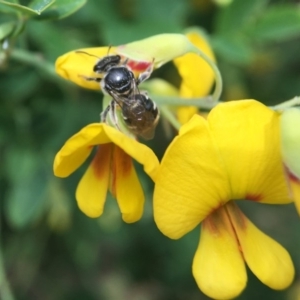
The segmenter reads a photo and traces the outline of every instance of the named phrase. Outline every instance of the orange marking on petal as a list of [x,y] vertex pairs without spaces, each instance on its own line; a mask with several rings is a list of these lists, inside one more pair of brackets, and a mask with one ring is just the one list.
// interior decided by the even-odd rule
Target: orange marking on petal
[[202,225],[203,229],[207,230],[212,233],[217,233],[218,231],[218,229],[215,223],[213,218],[209,217],[212,215],[210,215],[205,219],[203,220]]
[[115,197],[116,193],[116,181],[120,178],[125,177],[130,174],[132,167],[133,169],[132,158],[120,148],[118,146],[114,145],[113,158],[112,170],[111,179],[111,185],[110,190],[111,188],[111,192]]
[[246,195],[245,199],[256,202],[258,202],[263,198],[261,194],[246,194]]
[[291,180],[293,182],[300,184],[300,178],[296,177],[297,176],[292,173],[292,171],[291,173],[289,169],[287,169],[287,172],[289,180]]
[[111,160],[112,144],[110,143],[107,144],[103,144],[98,147],[96,154],[91,164],[95,174],[95,176],[99,178],[100,179],[106,176],[106,169],[104,168],[102,168],[102,162],[104,161]]
[[132,163],[132,158],[120,148],[118,147],[116,147],[116,152],[118,156],[117,161],[118,161],[119,169],[121,172],[123,176],[125,176],[130,173],[131,170],[133,166]]

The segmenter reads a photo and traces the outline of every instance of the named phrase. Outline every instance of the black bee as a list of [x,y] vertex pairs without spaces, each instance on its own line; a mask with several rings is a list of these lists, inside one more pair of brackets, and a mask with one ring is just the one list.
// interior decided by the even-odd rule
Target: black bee
[[[108,55],[103,58],[99,59],[93,67],[93,71],[97,74],[101,75],[101,77],[88,77],[81,75],[85,80],[100,82],[102,90],[114,98],[119,98],[126,97],[132,94],[136,94],[139,84],[149,78],[151,74],[153,69],[152,63],[149,68],[139,75],[137,79],[135,78],[133,73],[127,64],[128,60],[127,58],[123,63],[120,55]],[[94,55],[81,51],[77,51],[77,53],[83,53],[91,56],[95,56]]]
[[[101,116],[101,121],[105,122],[108,115],[116,127],[120,128],[118,125],[117,106],[121,107],[123,119],[126,125],[131,132],[144,138],[149,139],[153,138],[155,128],[158,122],[159,116],[158,110],[156,104],[148,96],[145,92],[140,92],[138,88],[139,84],[149,78],[153,69],[153,63],[143,72],[136,79],[132,71],[128,65],[128,58],[123,61],[120,55],[109,55],[98,60],[94,66],[93,71],[102,77],[91,77],[81,76],[87,80],[99,82],[103,91],[111,96],[112,100],[110,104]],[[77,51],[77,53],[83,53],[88,55],[95,56],[82,51]]]

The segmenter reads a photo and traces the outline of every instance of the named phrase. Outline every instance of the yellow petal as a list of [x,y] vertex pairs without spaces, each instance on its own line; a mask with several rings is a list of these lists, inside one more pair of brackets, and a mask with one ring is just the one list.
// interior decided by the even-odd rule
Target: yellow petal
[[107,192],[110,177],[110,173],[111,155],[113,144],[109,143],[110,144],[104,144],[99,147],[95,156],[92,162],[77,186],[76,195],[77,202],[80,209],[88,216],[92,218],[98,217],[102,214]]
[[143,165],[144,171],[154,180],[157,169],[159,165],[159,161],[154,153],[151,149],[144,145],[109,126],[104,126],[103,128],[106,134],[109,138],[111,142],[123,149],[127,154],[133,158],[138,162]]
[[128,154],[144,166],[145,172],[152,178],[154,178],[157,169],[159,165],[159,161],[151,149],[135,140],[125,135],[119,131],[103,123],[94,123],[88,125],[69,139],[57,154],[54,161],[54,174],[59,177],[67,177],[79,167],[85,160],[90,153],[93,146],[112,142],[120,147]]
[[[96,64],[98,60],[107,55],[115,54],[115,48],[103,47],[88,48],[80,49],[73,51],[67,53],[61,56],[57,59],[55,64],[56,72],[62,77],[75,83],[80,86],[91,89],[100,90],[100,84],[94,81],[88,81],[81,76],[82,75],[88,77],[99,77],[93,70],[94,65]],[[78,53],[78,51],[85,52],[89,54]]]
[[67,177],[79,167],[86,159],[92,151],[92,146],[105,143],[111,142],[103,130],[104,124],[96,123],[87,126],[67,140],[65,144],[57,154],[54,161],[54,174],[59,177]]
[[296,108],[291,108],[285,111],[284,111],[280,119],[281,139],[281,147],[284,163],[288,167],[289,171],[299,178],[300,178],[300,109]]
[[215,148],[205,120],[202,117],[195,115],[189,122],[182,126],[178,136],[173,141],[166,152],[159,168],[155,182],[154,199],[154,218],[159,229],[166,235],[171,238],[175,239],[179,238],[197,226],[207,215],[230,199],[230,190],[227,179],[226,173],[222,167],[218,150]]
[[[183,97],[198,97],[205,96],[209,93],[211,88],[214,81],[214,72],[205,60],[198,55],[193,53],[189,53],[182,56],[174,59],[174,63],[178,70],[178,71],[182,78],[182,82],[180,88],[180,95]],[[211,48],[208,43],[204,36],[202,36],[197,30],[188,32],[186,36],[190,41],[213,61],[215,61],[214,55]]]
[[199,287],[205,294],[214,299],[231,299],[239,295],[245,287],[247,282],[247,277],[245,265],[243,258],[239,250],[239,246],[229,219],[224,208],[222,207],[205,219],[202,224],[201,235],[199,245],[194,258],[193,265],[193,274]]
[[208,117],[209,126],[214,137],[227,170],[232,190],[232,199],[246,199],[268,203],[288,203],[292,201],[289,197],[282,164],[279,139],[279,118],[277,114],[260,103],[254,100],[243,100],[239,101],[233,101],[219,105],[211,111]]
[[270,287],[277,290],[285,289],[292,283],[294,276],[294,267],[290,256],[286,250],[278,243],[262,232],[251,222],[241,212],[236,206],[231,205],[227,205],[227,209],[229,214],[242,249],[244,258],[252,272],[265,284]]
[[[182,79],[180,87],[180,96],[187,98],[192,98],[204,96],[208,95],[212,87],[214,80],[214,72],[205,60],[198,55],[193,53],[189,53],[175,59],[174,58],[174,63]],[[185,35],[190,41],[213,61],[215,61],[215,58],[211,48],[210,47],[204,36],[200,34],[198,30],[192,30]],[[187,122],[199,109],[196,107],[179,107],[177,110],[177,117],[180,123],[183,124]]]
[[123,220],[128,223],[132,223],[138,221],[141,217],[143,212],[144,200],[144,193],[136,173],[131,157],[127,154],[119,147],[114,147],[113,163],[112,170],[112,185],[111,189],[113,194],[117,200],[122,216]]

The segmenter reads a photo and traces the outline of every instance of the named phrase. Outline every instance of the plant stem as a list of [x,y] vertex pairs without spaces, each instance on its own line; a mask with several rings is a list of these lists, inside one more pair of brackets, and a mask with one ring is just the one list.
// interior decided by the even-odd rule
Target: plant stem
[[0,243],[0,299],[5,300],[13,300],[15,299],[11,290],[10,285],[6,277],[3,255],[1,246],[3,246]]
[[219,101],[222,91],[223,84],[222,82],[222,78],[219,70],[215,63],[203,52],[199,49],[193,45],[190,46],[192,46],[191,48],[192,52],[196,53],[208,63],[212,69],[215,75],[215,88],[213,93],[211,97],[212,97],[212,101],[213,103],[217,103]]
[[193,106],[201,108],[210,110],[218,104],[223,102],[221,101],[217,101],[213,100],[212,96],[205,97],[201,98],[188,98],[169,96],[160,96],[153,94],[151,94],[151,96],[156,103],[160,105],[181,106]]
[[167,106],[163,106],[163,105],[159,107],[162,114],[174,127],[175,128],[178,130],[180,129],[181,125],[177,119],[174,115],[169,109]]
[[270,107],[271,109],[276,110],[282,110],[293,107],[294,106],[300,105],[300,96],[297,96],[289,100],[283,102],[277,105]]

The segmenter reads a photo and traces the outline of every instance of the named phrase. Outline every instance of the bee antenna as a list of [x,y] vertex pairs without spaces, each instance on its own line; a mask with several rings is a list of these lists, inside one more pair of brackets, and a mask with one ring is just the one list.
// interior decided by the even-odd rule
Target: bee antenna
[[85,54],[90,56],[95,57],[99,59],[101,58],[97,56],[84,51],[78,50],[79,51],[75,51],[75,53],[80,53]]
[[107,53],[107,57],[108,56],[112,46],[110,45],[109,45]]

